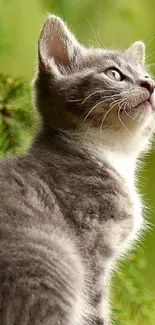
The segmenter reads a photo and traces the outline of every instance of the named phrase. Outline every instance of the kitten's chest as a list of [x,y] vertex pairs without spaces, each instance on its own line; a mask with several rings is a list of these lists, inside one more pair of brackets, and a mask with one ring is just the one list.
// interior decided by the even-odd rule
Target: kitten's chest
[[132,240],[136,238],[142,223],[141,204],[136,190],[131,186],[110,167],[104,167],[104,170],[100,169],[100,173],[89,176],[84,173],[80,177],[80,183],[79,180],[79,175],[74,175],[74,182],[65,183],[65,193],[61,192],[57,193],[57,197],[62,205],[62,210],[66,219],[69,220],[69,223],[74,225],[74,229],[82,244],[82,253],[86,256],[91,256],[92,263],[98,265],[98,270],[102,268],[103,262],[107,261],[108,262],[112,257],[117,256],[127,248]]
[[133,223],[133,227],[130,238],[132,240],[136,239],[141,230],[144,226],[144,220],[142,214],[142,203],[140,199],[140,197],[137,191],[133,185],[132,186],[128,186],[128,188],[130,199],[132,203],[132,209]]
[[[132,229],[129,236],[131,240],[135,239],[139,233],[144,223],[142,215],[142,204],[137,190],[135,187],[135,178],[134,174],[135,166],[135,159],[129,156],[124,153],[113,151],[107,148],[101,147],[97,152],[97,157],[101,157],[100,158],[102,162],[106,162],[109,166],[109,172],[119,187],[120,185],[120,193],[118,190],[121,202],[118,204],[124,206],[124,215],[132,221]],[[126,197],[126,205],[125,201],[122,196]],[[128,214],[126,210],[126,206],[128,210]]]
[[91,242],[98,242],[100,237],[104,238],[104,241],[111,242],[111,245],[114,240],[117,248],[117,243],[125,238],[126,238],[135,236],[142,223],[141,209],[141,205],[139,197],[134,187],[132,182],[128,182],[129,178],[125,179],[115,168],[108,163],[102,162],[100,163],[92,161],[89,165],[86,162],[83,166],[79,166],[70,165],[67,172],[60,174],[59,179],[58,186],[52,186],[56,195],[60,207],[65,217],[73,223],[75,228],[82,233],[87,234],[87,238],[91,237]]
[[[129,183],[117,173],[109,167],[107,171],[107,177],[102,179],[102,185],[98,185],[98,195],[95,195],[94,200],[90,199],[90,211],[85,210],[83,216],[83,222],[81,219],[83,226],[84,242],[90,253],[94,264],[100,266],[101,273],[104,273],[102,266],[110,263],[113,258],[118,256],[123,253],[129,248],[132,241],[137,238],[143,226],[142,207],[140,198],[133,184],[134,183]],[[97,192],[94,187],[94,193]]]
[[[89,251],[92,256],[96,254],[98,259],[102,256],[107,256],[113,254],[117,254],[126,244],[137,236],[137,233],[142,224],[141,205],[138,195],[129,176],[130,169],[125,167],[122,172],[121,167],[125,165],[125,162],[121,162],[121,157],[112,155],[104,151],[100,157],[95,153],[88,155],[87,153],[82,159],[71,157],[70,161],[66,156],[58,159],[58,164],[54,166],[55,173],[53,173],[53,168],[49,168],[49,172],[47,180],[52,191],[55,195],[57,202],[64,217],[71,228],[73,228],[83,245],[82,246],[84,253]],[[61,162],[61,168],[58,167]],[[57,160],[55,159],[53,163]]]

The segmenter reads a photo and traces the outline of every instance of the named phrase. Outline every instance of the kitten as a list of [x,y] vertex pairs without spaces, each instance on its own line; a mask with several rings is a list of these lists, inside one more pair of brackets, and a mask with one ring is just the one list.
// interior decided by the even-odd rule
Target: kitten
[[143,220],[140,199],[134,184],[134,176],[137,159],[148,147],[154,130],[155,116],[154,82],[145,70],[144,61],[145,51],[143,42],[136,42],[124,51],[113,51],[98,49],[87,49],[80,45],[60,18],[50,15],[42,30],[38,45],[38,55],[39,63],[34,83],[35,89],[35,102],[41,118],[40,128],[28,152],[23,156],[2,160],[0,164],[0,287],[0,325],[61,325],[110,324],[108,301],[108,280],[116,261],[131,245],[145,224]]

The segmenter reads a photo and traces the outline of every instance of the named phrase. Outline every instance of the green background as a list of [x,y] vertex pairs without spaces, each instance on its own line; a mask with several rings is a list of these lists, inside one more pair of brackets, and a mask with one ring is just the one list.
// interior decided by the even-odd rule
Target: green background
[[[146,45],[146,64],[155,63],[155,0],[132,0],[128,1],[118,0],[103,1],[99,0],[54,0],[0,0],[0,72],[11,74],[13,77],[20,76],[24,76],[30,84],[35,72],[36,66],[36,55],[37,41],[41,27],[46,16],[50,12],[60,15],[68,24],[81,42],[86,45],[97,47],[98,46],[104,46],[110,48],[122,48],[127,47],[136,40],[143,40]],[[142,241],[138,243],[138,249],[141,255],[145,257],[145,263],[141,270],[141,274],[145,280],[144,283],[144,291],[150,291],[155,299],[155,167],[155,143],[154,143],[150,154],[145,157],[145,163],[139,177],[139,186],[142,197],[148,208],[146,214],[148,219],[151,224],[150,228],[143,237]],[[153,76],[155,68],[152,64],[151,71]]]

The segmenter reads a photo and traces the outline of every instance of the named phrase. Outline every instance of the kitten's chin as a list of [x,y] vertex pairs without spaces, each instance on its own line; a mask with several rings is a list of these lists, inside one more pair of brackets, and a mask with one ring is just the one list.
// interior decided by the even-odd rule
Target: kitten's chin
[[[124,114],[128,119],[130,118],[132,119],[132,123],[137,122],[139,124],[140,122],[144,123],[146,119],[151,117],[153,118],[155,114],[155,105],[153,105],[149,102],[151,101],[145,101],[135,107],[131,108],[126,108]],[[123,109],[121,112],[123,116]]]
[[147,110],[148,111],[150,112],[155,111],[155,106],[153,105],[152,104],[150,101],[145,101],[143,102],[136,107],[134,108],[137,108],[139,110],[145,110],[147,114]]
[[135,106],[129,108],[127,107],[126,106],[125,110],[129,116],[131,116],[137,118],[137,120],[145,118],[153,114],[154,116],[155,110],[155,97],[154,92],[152,95],[143,101],[139,103]]

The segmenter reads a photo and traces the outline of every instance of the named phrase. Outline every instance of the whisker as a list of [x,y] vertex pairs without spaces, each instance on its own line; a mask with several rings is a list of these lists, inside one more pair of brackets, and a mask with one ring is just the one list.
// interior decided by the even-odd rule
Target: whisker
[[[108,90],[98,90],[90,94],[82,101],[82,99],[71,99],[67,98],[67,101],[70,102],[80,102],[81,100],[83,106],[83,104],[84,104],[86,100],[90,98],[92,96],[98,93],[102,93],[101,94],[105,92],[107,93],[112,91],[110,90],[106,89]],[[111,95],[111,97],[115,96],[115,94],[113,95]],[[107,95],[103,96],[105,97],[109,96]]]
[[[127,101],[124,106],[124,111],[127,116],[133,120],[136,121],[135,117],[134,119],[126,110],[128,105],[128,108],[130,108],[129,104],[131,103],[128,101]],[[132,101],[131,100],[131,102],[132,102]]]
[[149,68],[155,66],[155,63],[149,63],[151,64],[147,64],[145,65]]
[[149,60],[152,56],[153,54],[154,56],[155,51],[153,51],[153,52],[146,56],[146,61],[147,61],[149,57]]
[[111,100],[111,95],[110,98],[107,99],[103,101],[101,101],[93,106],[84,118],[82,122],[83,123],[88,117],[95,108],[101,104],[102,104],[110,100]]
[[113,105],[110,105],[110,109],[107,111],[102,120],[100,127],[100,133],[102,133],[102,130],[103,124],[107,116],[110,112],[117,104],[118,101],[116,101],[111,104]]
[[[82,105],[87,101],[85,100],[87,100],[92,96],[98,93],[102,94],[102,93],[110,91],[108,92],[111,92],[111,90],[98,90],[100,91],[96,91],[90,94],[83,100]],[[107,97],[111,97],[112,98],[117,95],[117,96],[119,95],[115,94],[113,95],[105,95],[104,98]]]
[[121,123],[125,129],[130,135],[131,137],[132,135],[128,129],[127,129],[120,116],[120,107],[118,110],[118,117]]
[[114,100],[111,104],[110,106],[114,106],[122,104],[122,101],[123,103],[124,99],[117,99],[119,100]]
[[147,42],[146,47],[155,39],[155,35],[154,37],[152,37],[148,43]]
[[67,99],[68,102],[78,102],[82,101],[82,99]]
[[108,88],[109,86],[111,90],[116,90],[114,91],[118,90],[116,91],[120,92],[120,88],[115,86],[116,87],[111,87],[110,80],[108,83],[108,80],[104,80],[104,84],[108,86]]
[[87,19],[86,21],[88,22],[91,28],[95,38],[97,44],[100,49],[100,44],[98,39],[97,38],[95,31],[90,21]]
[[95,115],[91,120],[88,125],[88,127],[85,133],[85,137],[87,135],[90,128],[92,121],[99,115]]
[[127,116],[133,120],[137,122],[137,120],[130,115],[126,110],[126,108],[124,108],[124,111]]
[[125,99],[120,99],[120,101],[119,99],[117,104],[118,104],[121,108],[124,103]]
[[93,43],[97,46],[98,46],[98,44],[95,40],[89,39],[87,40]]
[[100,132],[102,135],[102,130],[103,124],[107,116],[113,108],[114,107],[110,107],[110,108],[106,113],[103,118],[100,126]]
[[101,43],[102,46],[106,51],[107,49],[104,45],[100,35],[100,29],[99,31],[100,27],[101,16],[99,17],[98,28],[98,36],[99,40]]
[[102,93],[103,90],[100,90],[96,91],[90,94],[83,100],[82,105],[84,104],[86,100],[87,100],[92,96],[98,93]]
[[[130,102],[128,101],[127,101],[124,106],[124,111],[127,116],[133,120],[137,122],[138,121],[134,118],[126,111],[128,105],[129,109],[131,107],[129,106]],[[132,102],[131,100],[131,104],[132,106]]]
[[126,110],[126,106],[128,105],[130,109],[132,107],[132,99],[131,101],[131,107],[130,107],[129,103],[130,104],[128,101],[125,105],[125,106],[124,110],[127,116],[131,117],[130,118],[138,123],[138,120],[131,116]]

